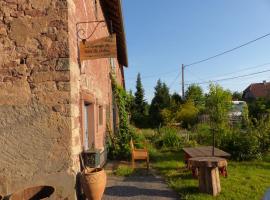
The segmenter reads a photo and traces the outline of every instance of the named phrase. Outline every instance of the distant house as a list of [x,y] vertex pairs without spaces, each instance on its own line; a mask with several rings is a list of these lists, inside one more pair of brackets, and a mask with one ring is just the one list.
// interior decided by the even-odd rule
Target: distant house
[[262,98],[270,99],[270,82],[263,81],[262,83],[254,83],[248,86],[243,92],[243,98],[244,100],[248,100]]

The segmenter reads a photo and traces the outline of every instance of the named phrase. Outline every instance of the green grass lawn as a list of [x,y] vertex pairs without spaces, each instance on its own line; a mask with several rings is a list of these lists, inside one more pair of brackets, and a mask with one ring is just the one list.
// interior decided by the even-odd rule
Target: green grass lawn
[[152,157],[151,162],[151,166],[156,169],[159,173],[165,177],[170,187],[179,193],[180,199],[199,200],[217,199],[224,200],[260,200],[267,188],[270,188],[270,156],[265,157],[262,161],[239,162],[229,161],[228,164],[228,172],[229,174],[227,178],[221,177],[221,186],[222,190],[219,196],[215,197],[205,194],[199,193],[198,186],[198,180],[193,179],[191,172],[185,168],[185,164],[183,162],[183,152],[157,151]]

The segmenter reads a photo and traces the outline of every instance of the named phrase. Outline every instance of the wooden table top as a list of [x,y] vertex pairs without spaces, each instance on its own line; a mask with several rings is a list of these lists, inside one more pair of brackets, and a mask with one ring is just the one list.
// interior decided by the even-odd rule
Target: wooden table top
[[[212,146],[203,146],[199,147],[185,148],[183,148],[183,151],[187,154],[192,158],[201,157],[213,157],[212,154]],[[214,157],[230,158],[228,157],[232,156],[228,153],[217,148],[215,148],[214,151]]]
[[190,158],[188,161],[189,166],[196,167],[223,167],[227,166],[227,160],[225,158],[215,157],[198,157],[194,158]]

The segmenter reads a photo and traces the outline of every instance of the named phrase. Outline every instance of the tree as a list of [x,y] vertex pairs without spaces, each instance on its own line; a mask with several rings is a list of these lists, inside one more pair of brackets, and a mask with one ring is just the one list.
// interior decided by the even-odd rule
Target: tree
[[232,98],[233,100],[237,101],[241,101],[242,99],[242,97],[243,93],[241,92],[235,91],[234,93],[233,91]]
[[211,122],[212,122],[218,126],[223,127],[227,125],[228,123],[228,114],[232,106],[232,97],[230,91],[226,90],[224,90],[221,86],[212,84],[210,84],[210,89],[209,93],[207,97],[206,105],[208,112],[209,113]]
[[187,100],[194,101],[194,103],[196,107],[197,108],[201,111],[204,110],[205,106],[205,99],[202,88],[200,86],[193,84],[191,85],[190,85],[185,93],[185,96]]
[[258,119],[266,115],[270,115],[270,100],[268,100],[264,98],[259,98],[255,100],[250,100],[247,102],[249,110],[249,113],[251,117]]
[[133,106],[131,114],[131,121],[138,127],[145,127],[147,124],[147,104],[144,98],[144,92],[143,85],[142,85],[140,73],[138,73],[137,77],[136,86],[136,90],[134,99]]
[[177,117],[177,121],[178,121],[182,122],[182,126],[186,128],[191,127],[189,126],[194,125],[197,120],[198,115],[199,111],[195,106],[194,102],[191,100],[187,100],[182,106],[179,112],[176,112]]
[[177,104],[182,104],[183,102],[183,101],[180,95],[176,93],[173,93],[172,97],[171,95],[171,99],[172,103]]
[[145,108],[146,104],[144,97],[144,90],[142,85],[140,73],[138,73],[137,78],[136,84],[135,101],[135,105],[137,112],[141,114],[142,116],[145,112]]
[[156,127],[162,124],[163,124],[163,120],[162,115],[161,113],[163,109],[168,108],[170,105],[170,98],[169,89],[166,84],[161,82],[159,79],[155,88],[155,94],[150,106],[149,113],[152,126]]
[[212,130],[219,134],[219,135],[223,133],[228,127],[229,123],[228,114],[232,106],[232,96],[229,90],[224,90],[221,86],[212,84],[210,84],[210,89],[206,102],[206,110],[207,110],[210,117],[211,126]]

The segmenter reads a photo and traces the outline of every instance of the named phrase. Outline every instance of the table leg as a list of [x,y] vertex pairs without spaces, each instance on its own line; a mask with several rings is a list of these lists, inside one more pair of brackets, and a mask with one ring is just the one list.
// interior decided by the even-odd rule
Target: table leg
[[214,168],[200,167],[199,172],[199,189],[201,192],[210,194],[214,196],[218,195],[220,193],[221,189],[219,176],[219,172],[218,168]]

